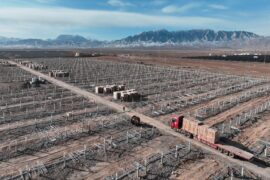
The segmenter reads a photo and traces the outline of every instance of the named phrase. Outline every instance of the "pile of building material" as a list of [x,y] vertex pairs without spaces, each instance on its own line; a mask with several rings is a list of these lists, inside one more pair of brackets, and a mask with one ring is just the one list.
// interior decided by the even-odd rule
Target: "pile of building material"
[[36,70],[44,70],[48,69],[48,66],[44,65],[45,64],[34,63],[30,61],[20,61],[19,64],[23,65],[29,68]]
[[104,91],[104,87],[102,86],[96,86],[95,89],[95,93],[100,94],[102,94]]
[[125,90],[125,85],[107,85],[105,86],[96,86],[95,89],[95,93],[100,94],[104,93],[109,94],[119,91],[121,91]]
[[218,140],[219,139],[219,135],[217,130],[210,127],[206,125],[205,125],[200,121],[199,121],[192,117],[185,117],[183,120],[183,128],[185,131],[190,133],[198,138],[199,140],[212,143],[213,144],[215,144]]
[[28,67],[35,70],[43,70],[48,69],[48,67],[42,64],[35,63],[31,63],[26,66]]
[[26,66],[31,63],[33,62],[29,61],[20,61],[19,64]]
[[49,72],[49,76],[52,77],[68,77],[69,76],[69,72],[68,72],[61,70],[53,70]]
[[11,64],[7,61],[1,61],[0,59],[0,65],[3,66],[7,66],[11,67],[12,66],[17,66],[15,64]]
[[136,89],[129,89],[131,90],[121,91],[114,92],[113,97],[115,100],[119,100],[119,99],[123,101],[135,101],[139,100],[140,96],[138,92],[136,91],[134,90]]
[[104,87],[104,91],[103,92],[107,94],[110,94],[116,91],[117,91],[117,86],[115,85],[107,85]]
[[95,93],[100,94],[104,94],[102,93],[109,94],[113,94],[113,98],[116,100],[129,101],[135,101],[139,100],[140,96],[138,92],[133,89],[125,90],[125,85],[107,85],[105,86],[96,86],[95,89]]

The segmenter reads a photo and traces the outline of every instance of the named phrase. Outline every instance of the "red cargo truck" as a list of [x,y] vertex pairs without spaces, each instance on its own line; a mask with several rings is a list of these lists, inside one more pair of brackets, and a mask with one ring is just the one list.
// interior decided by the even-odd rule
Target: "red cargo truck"
[[171,120],[170,123],[171,128],[176,130],[181,133],[184,134],[189,137],[197,140],[229,156],[239,158],[246,160],[251,160],[254,156],[254,155],[248,152],[228,144],[227,145],[225,141],[221,141],[220,137],[219,136],[218,131],[208,126],[203,124],[202,122],[195,119],[196,118],[173,115]]

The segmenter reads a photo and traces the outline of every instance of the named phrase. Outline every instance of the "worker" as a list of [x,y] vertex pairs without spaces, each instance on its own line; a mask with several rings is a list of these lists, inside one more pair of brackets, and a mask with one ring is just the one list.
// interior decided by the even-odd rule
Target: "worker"
[[125,106],[123,106],[123,110],[125,113]]

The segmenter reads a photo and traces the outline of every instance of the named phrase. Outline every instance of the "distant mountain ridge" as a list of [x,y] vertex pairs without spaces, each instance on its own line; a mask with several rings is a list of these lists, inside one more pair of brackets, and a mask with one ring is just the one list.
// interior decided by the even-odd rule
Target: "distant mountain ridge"
[[24,39],[4,38],[3,36],[3,40],[0,36],[0,47],[22,47],[41,48],[53,48],[78,47],[78,48],[83,47],[92,47],[99,46],[104,42],[84,38],[83,36],[75,35],[60,35],[55,39],[50,39],[46,40],[38,39]]
[[227,47],[230,42],[240,42],[238,43],[245,42],[255,39],[262,38],[262,37],[254,33],[245,31],[214,31],[209,29],[203,30],[172,31],[168,31],[164,29],[160,30],[143,32],[137,35],[129,36],[125,38],[119,40],[111,41],[101,41],[88,39],[82,36],[76,35],[60,35],[55,39],[42,40],[40,39],[21,39],[0,37],[0,47],[21,47],[44,48],[63,48],[67,47],[74,48],[84,48],[107,47],[141,47],[148,46],[146,47],[157,46],[197,46],[206,45],[215,47],[216,46],[221,46],[225,43]]
[[152,31],[144,32],[138,35],[130,36],[121,40],[120,41],[129,43],[141,41],[148,42],[159,42],[163,43],[167,42],[178,43],[188,42],[201,41],[226,41],[240,39],[244,39],[255,38],[259,37],[259,36],[253,33],[244,31],[218,31],[216,32],[212,30],[198,30],[178,31],[174,31],[170,32],[166,30],[160,30],[156,31]]
[[54,40],[59,41],[68,41],[66,42],[70,41],[79,42],[84,42],[88,41],[87,39],[81,36],[77,35],[60,35]]

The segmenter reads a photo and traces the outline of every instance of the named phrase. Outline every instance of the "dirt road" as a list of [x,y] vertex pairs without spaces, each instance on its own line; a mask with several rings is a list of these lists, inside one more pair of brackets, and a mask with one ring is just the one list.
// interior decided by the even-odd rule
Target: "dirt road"
[[[225,160],[238,165],[244,167],[249,170],[258,174],[265,178],[270,179],[270,168],[263,168],[249,162],[246,162],[231,158],[199,142],[190,139],[174,131],[168,126],[162,123],[157,120],[150,117],[146,116],[131,109],[126,108],[126,114],[130,116],[131,116],[135,115],[140,117],[142,121],[153,126],[157,128],[165,133],[181,138],[183,140],[192,142],[191,143],[191,144],[201,148],[211,153],[216,155]],[[99,103],[103,104],[119,112],[123,112],[123,107],[120,105],[116,103],[106,100],[105,99],[87,91],[71,85],[64,82],[51,77],[16,63],[12,61],[8,61],[12,64],[15,64],[22,69],[23,69],[36,76],[39,76],[54,84],[63,88],[65,88],[77,94],[85,97],[89,99],[94,100]]]

